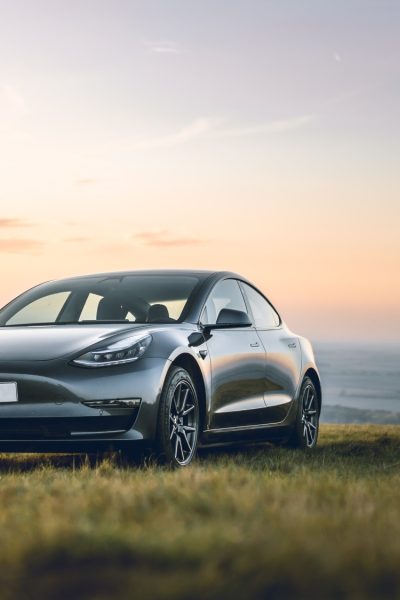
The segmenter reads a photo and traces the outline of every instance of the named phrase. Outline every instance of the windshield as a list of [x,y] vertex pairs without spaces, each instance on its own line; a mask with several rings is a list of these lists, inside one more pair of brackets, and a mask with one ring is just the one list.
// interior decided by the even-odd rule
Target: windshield
[[0,326],[14,326],[46,324],[93,323],[106,322],[162,323],[175,323],[180,321],[190,297],[199,281],[195,275],[141,275],[114,275],[103,277],[90,277],[44,284],[37,287],[20,296],[0,311]]

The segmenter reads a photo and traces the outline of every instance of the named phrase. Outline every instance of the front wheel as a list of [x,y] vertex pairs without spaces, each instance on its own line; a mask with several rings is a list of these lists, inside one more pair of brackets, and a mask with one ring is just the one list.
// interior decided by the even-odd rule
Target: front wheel
[[295,427],[289,441],[289,445],[300,448],[311,449],[315,447],[317,443],[319,428],[319,407],[317,391],[312,381],[309,377],[305,377],[302,384],[299,396]]
[[178,367],[173,367],[169,373],[165,382],[160,401],[156,443],[159,458],[164,462],[173,466],[186,466],[192,461],[196,453],[199,433],[199,406],[197,392],[191,376],[185,369]]

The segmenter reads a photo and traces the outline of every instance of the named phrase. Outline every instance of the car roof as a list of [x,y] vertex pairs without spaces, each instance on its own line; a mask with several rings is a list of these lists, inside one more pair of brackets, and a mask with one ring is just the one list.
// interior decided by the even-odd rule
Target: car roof
[[87,278],[112,277],[118,276],[123,277],[128,276],[159,275],[182,276],[196,276],[205,279],[212,276],[216,277],[216,278],[229,276],[241,279],[246,279],[235,273],[227,271],[219,271],[196,269],[151,269],[149,270],[137,270],[115,271],[95,273],[70,277],[55,281],[62,282],[73,281]]

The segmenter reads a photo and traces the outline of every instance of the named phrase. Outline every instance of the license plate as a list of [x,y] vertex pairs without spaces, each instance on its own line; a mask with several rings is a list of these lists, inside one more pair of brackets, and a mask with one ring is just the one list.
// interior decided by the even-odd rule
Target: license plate
[[18,402],[17,382],[0,382],[0,403],[5,403]]

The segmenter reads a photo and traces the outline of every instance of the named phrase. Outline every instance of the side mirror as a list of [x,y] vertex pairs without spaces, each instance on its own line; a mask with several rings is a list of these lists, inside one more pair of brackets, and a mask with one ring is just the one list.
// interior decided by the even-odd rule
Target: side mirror
[[214,329],[226,329],[242,327],[250,327],[252,324],[246,312],[232,309],[225,308],[221,310],[218,316],[216,324],[207,324],[203,325],[204,332],[208,332]]

